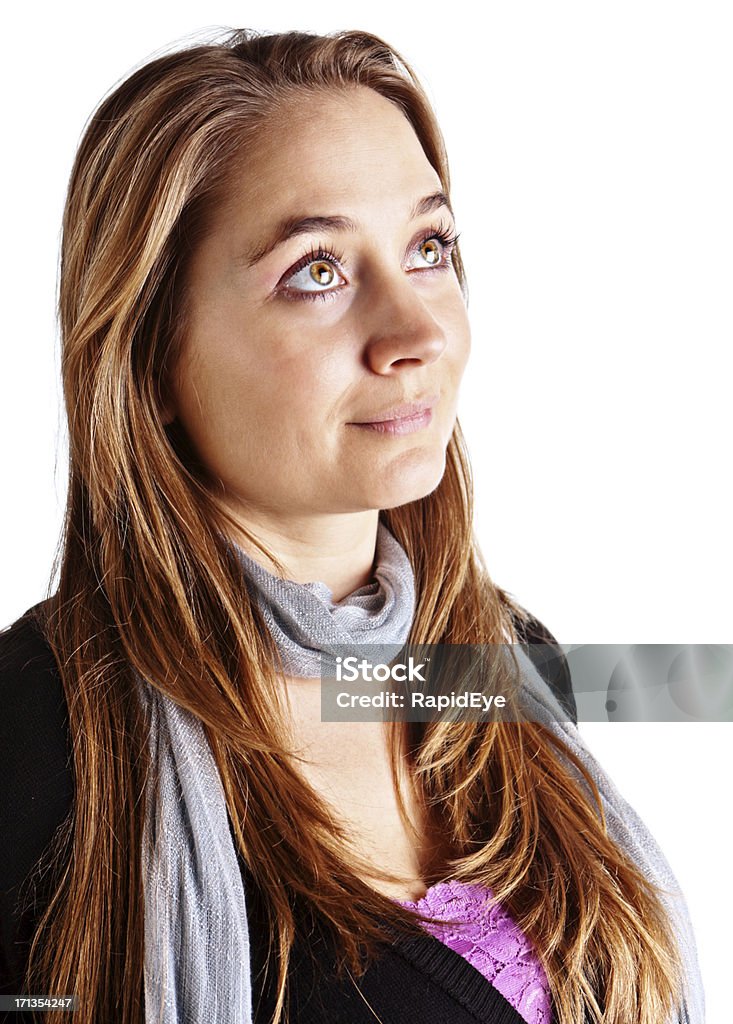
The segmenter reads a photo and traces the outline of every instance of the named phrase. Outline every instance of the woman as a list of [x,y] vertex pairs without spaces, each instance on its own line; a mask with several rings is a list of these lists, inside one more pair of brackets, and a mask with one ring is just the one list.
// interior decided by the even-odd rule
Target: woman
[[3,702],[10,709],[7,777],[23,781],[4,796],[3,817],[15,823],[5,880],[7,991],[77,995],[77,1021],[376,1020],[673,1022],[702,1020],[702,999],[683,901],[667,902],[674,882],[654,842],[588,754],[559,702],[574,707],[561,671],[539,678],[524,658],[524,685],[538,694],[536,722],[327,723],[320,720],[319,656],[338,642],[481,644],[552,638],[489,579],[473,539],[470,471],[456,416],[457,393],[470,349],[463,276],[441,135],[424,94],[406,63],[381,40],[355,31],[327,37],[236,33],[224,42],[175,52],[141,68],[104,101],[87,128],[73,169],[64,221],[60,301],[70,453],[69,497],[58,590],[3,636]]

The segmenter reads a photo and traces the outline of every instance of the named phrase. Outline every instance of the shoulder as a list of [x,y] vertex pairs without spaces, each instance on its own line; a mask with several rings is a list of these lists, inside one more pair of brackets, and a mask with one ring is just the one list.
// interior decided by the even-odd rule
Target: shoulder
[[0,633],[0,923],[0,991],[21,993],[31,942],[57,880],[54,870],[40,870],[39,864],[58,830],[68,817],[73,805],[73,780],[65,698],[53,651],[44,637],[36,617],[39,606],[35,606]]
[[6,889],[19,883],[39,858],[59,825],[69,813],[73,797],[71,750],[65,696],[53,651],[43,635],[36,617],[37,605],[0,633],[0,838],[2,873],[0,888]]
[[577,725],[577,707],[573,691],[570,671],[567,659],[560,645],[548,628],[540,621],[524,610],[515,605],[516,610],[512,614],[514,625],[518,635],[519,643],[524,646],[528,655],[538,672],[549,685],[561,706],[573,722]]
[[0,630],[0,683],[3,697],[22,693],[25,686],[36,685],[57,675],[55,659],[50,646],[44,636],[39,623],[39,611],[42,605],[38,604],[29,609],[12,624]]

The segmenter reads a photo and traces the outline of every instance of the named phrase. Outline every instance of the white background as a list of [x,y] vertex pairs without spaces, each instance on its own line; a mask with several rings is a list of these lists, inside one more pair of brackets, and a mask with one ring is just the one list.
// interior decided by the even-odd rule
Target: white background
[[[731,533],[729,355],[732,345],[733,183],[733,13],[723,2],[570,2],[347,4],[181,2],[154,5],[133,0],[120,7],[48,6],[41,15],[28,5],[5,17],[0,105],[6,154],[2,165],[4,325],[0,375],[4,498],[2,502],[0,624],[8,623],[43,596],[61,520],[66,475],[54,308],[59,230],[66,179],[84,122],[105,91],[155,50],[207,27],[232,26],[266,30],[364,28],[382,35],[411,61],[426,83],[446,136],[453,174],[453,196],[469,278],[474,349],[459,408],[476,470],[478,532],[493,576],[566,643],[722,643],[733,640],[728,585],[733,567]],[[592,749],[657,836],[687,894],[697,932],[711,1024],[724,1021],[733,906],[725,868],[730,846],[730,724],[605,724],[581,728]]]

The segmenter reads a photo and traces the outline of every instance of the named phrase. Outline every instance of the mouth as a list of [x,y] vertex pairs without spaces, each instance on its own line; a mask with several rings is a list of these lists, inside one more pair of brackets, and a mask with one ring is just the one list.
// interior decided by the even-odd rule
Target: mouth
[[378,433],[390,435],[399,435],[410,434],[426,428],[432,420],[434,407],[440,396],[436,394],[423,399],[398,405],[375,415],[368,420],[352,423],[351,425]]

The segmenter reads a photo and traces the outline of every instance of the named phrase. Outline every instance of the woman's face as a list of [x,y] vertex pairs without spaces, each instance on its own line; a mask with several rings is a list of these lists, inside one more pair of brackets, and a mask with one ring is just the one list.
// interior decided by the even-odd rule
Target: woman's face
[[[221,485],[226,503],[247,522],[397,507],[432,492],[443,476],[446,448],[454,425],[458,389],[471,344],[464,301],[449,258],[455,226],[437,177],[407,120],[395,106],[368,88],[300,96],[270,123],[239,164],[227,201],[217,209],[191,264],[188,279],[189,312],[181,356],[172,379],[166,418],[178,417],[210,475]],[[398,407],[414,403],[430,410],[409,420]]]

